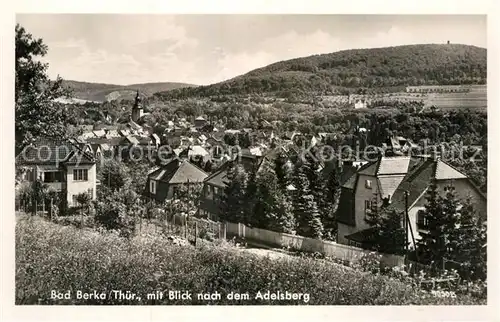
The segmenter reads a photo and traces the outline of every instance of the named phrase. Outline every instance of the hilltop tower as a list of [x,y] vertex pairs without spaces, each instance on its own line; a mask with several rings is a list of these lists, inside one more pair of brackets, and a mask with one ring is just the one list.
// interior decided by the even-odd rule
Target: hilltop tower
[[134,106],[133,105],[131,117],[132,121],[137,122],[138,122],[143,115],[143,108],[142,108],[140,95],[138,89],[136,94]]

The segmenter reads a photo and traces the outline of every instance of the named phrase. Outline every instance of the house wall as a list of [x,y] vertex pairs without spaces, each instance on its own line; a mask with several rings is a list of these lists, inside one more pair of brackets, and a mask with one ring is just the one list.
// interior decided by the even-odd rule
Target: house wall
[[146,195],[147,197],[152,196],[150,197],[157,201],[162,202],[168,198],[171,197],[170,188],[168,183],[156,180],[156,193],[154,194],[149,194],[150,190],[150,183],[151,179],[148,178],[147,182],[146,183],[146,187],[145,191],[149,192]]
[[[486,208],[487,204],[486,201],[472,185],[465,179],[451,181],[437,181],[438,190],[440,195],[445,196],[444,188],[450,184],[455,188],[457,198],[463,200],[470,197],[477,212],[483,215],[486,220]],[[411,227],[416,241],[420,239],[420,235],[417,229],[417,214],[419,210],[424,210],[426,202],[426,195],[425,193],[412,205],[410,205],[411,209],[409,209],[408,214]],[[413,246],[413,241],[409,230],[408,237],[408,242]]]
[[[92,200],[96,200],[96,164],[92,165],[79,165],[78,167],[71,165],[67,165],[66,180],[67,185],[66,198],[69,206],[74,206],[73,201],[73,196],[82,193],[87,192],[92,188]],[[73,169],[88,169],[88,181],[73,181]]]
[[[220,203],[220,192],[216,196],[214,193],[214,186],[208,184],[204,184],[203,189],[202,195],[199,206],[200,210],[200,214],[209,219],[214,220],[218,219],[221,212],[220,209],[221,204]],[[217,187],[217,189],[221,190],[224,188]]]
[[465,199],[470,197],[475,207],[476,211],[484,216],[484,220],[486,220],[487,204],[486,199],[480,195],[480,194],[472,185],[468,180],[464,179],[448,181],[439,181],[437,184],[441,194],[444,195],[444,189],[447,185],[451,184],[455,189],[458,199]]
[[[355,219],[355,224],[356,228],[355,232],[366,229],[371,226],[365,222],[365,200],[371,200],[380,193],[378,189],[377,178],[375,177],[364,175],[359,175],[355,195],[355,203],[354,207]],[[371,190],[365,187],[365,180],[371,180]]]

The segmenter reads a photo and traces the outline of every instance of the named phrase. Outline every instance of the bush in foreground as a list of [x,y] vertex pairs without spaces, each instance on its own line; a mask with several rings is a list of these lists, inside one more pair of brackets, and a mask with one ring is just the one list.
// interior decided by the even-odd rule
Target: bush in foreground
[[[70,226],[63,227],[43,220],[18,218],[16,229],[16,304],[184,304],[306,304],[303,300],[269,300],[255,299],[257,292],[277,292],[308,293],[310,298],[307,304],[340,305],[467,304],[485,304],[485,302],[468,296],[459,296],[455,298],[438,298],[399,281],[383,276],[365,273],[324,261],[302,258],[271,259],[247,253],[232,247],[210,246],[196,248],[191,246],[174,246],[165,238],[143,238],[125,239],[116,234],[77,229]],[[141,300],[120,300],[113,297],[112,290],[130,291],[138,295]],[[107,298],[87,300],[76,299],[76,291],[105,293]],[[168,291],[186,291],[192,292],[192,300],[168,300]],[[222,299],[214,301],[197,300],[197,293],[212,293],[218,291]],[[232,292],[249,293],[250,300],[227,300],[226,295]],[[70,291],[73,296],[69,299],[50,299],[52,290],[62,293]],[[146,294],[156,291],[164,292],[167,296],[160,300],[147,300]]]

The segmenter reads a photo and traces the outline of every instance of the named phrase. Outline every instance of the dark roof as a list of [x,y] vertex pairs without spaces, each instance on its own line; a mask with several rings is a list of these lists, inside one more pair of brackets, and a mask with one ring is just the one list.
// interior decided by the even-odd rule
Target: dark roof
[[93,152],[95,153],[99,150],[97,149],[102,149],[101,145],[99,144],[90,144],[90,146]]
[[362,166],[349,177],[342,186],[343,187],[349,189],[354,189],[357,177],[357,174],[363,171],[363,173],[373,173],[372,175],[374,176],[376,172],[376,168],[373,168],[374,164],[377,165],[374,163],[367,163]]
[[227,171],[232,162],[228,161],[221,165],[217,171],[216,171],[205,179],[205,183],[211,185],[223,188],[226,186],[227,175]]
[[171,184],[194,183],[200,183],[204,181],[207,177],[207,173],[200,169],[196,166],[186,160],[180,161],[182,160],[175,159],[174,160],[154,171],[149,174],[148,177],[155,180],[166,182]]
[[130,135],[122,139],[122,142],[128,141],[131,144],[135,145],[139,145],[140,144],[139,140],[134,136]]
[[391,199],[391,205],[397,209],[405,209],[405,191],[409,191],[408,200],[408,206],[410,206],[417,200],[430,184],[435,172],[435,161],[431,159],[426,160],[424,158],[420,163],[416,165],[412,171],[408,173],[394,193]]
[[[405,191],[409,191],[408,200],[408,206],[411,206],[425,191],[430,184],[433,177],[437,180],[467,180],[475,187],[465,175],[447,163],[439,159],[437,160],[426,158],[414,158],[419,160],[419,162],[413,164],[411,171],[406,176],[396,190],[393,197],[391,199],[391,204],[396,208],[400,208],[404,209],[405,205]],[[485,198],[484,194],[481,195]]]
[[111,146],[119,146],[121,142],[123,139],[123,137],[115,137],[111,138],[89,138],[87,141],[92,144],[107,144]]
[[239,164],[243,167],[246,172],[250,173],[254,171],[258,171],[261,167],[265,160],[269,159],[265,157],[255,158],[249,158],[241,157],[238,163],[238,159],[232,161],[228,161],[224,163],[213,173],[205,179],[205,183],[219,187],[226,187],[227,173],[229,167],[234,164]]
[[16,158],[16,163],[20,165],[46,165],[69,164],[94,164],[95,161],[92,155],[83,151],[78,145],[74,144],[67,140],[50,140],[44,139],[26,147]]
[[366,229],[358,231],[352,234],[345,236],[346,239],[364,244],[368,244],[372,242],[374,239],[376,233],[376,229],[375,227],[371,227]]

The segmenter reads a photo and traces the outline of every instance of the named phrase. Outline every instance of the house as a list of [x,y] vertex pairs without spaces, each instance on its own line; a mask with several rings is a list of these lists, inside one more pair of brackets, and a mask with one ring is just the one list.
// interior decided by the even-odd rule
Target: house
[[236,129],[228,129],[224,131],[224,133],[229,134],[231,134],[236,135],[241,133],[241,131]]
[[386,139],[385,145],[383,145],[385,152],[387,156],[398,155],[410,154],[412,149],[416,149],[419,147],[410,140],[400,136],[391,136]]
[[104,129],[99,129],[101,130],[94,130],[93,132],[94,136],[98,138],[102,138],[106,136],[106,133]]
[[259,157],[247,155],[242,155],[238,158],[224,162],[217,170],[205,179],[199,207],[199,214],[203,217],[213,220],[218,220],[221,212],[221,205],[222,199],[228,178],[228,172],[231,167],[237,164],[241,164],[248,173],[258,170],[264,159]]
[[34,144],[26,147],[16,158],[16,168],[23,170],[23,175],[20,181],[33,181],[37,178],[59,193],[63,202],[63,205],[71,206],[77,206],[76,196],[81,193],[89,193],[93,201],[96,197],[96,163],[92,154],[85,151],[69,141],[41,140]]
[[100,144],[83,143],[77,142],[71,142],[74,144],[79,147],[79,149],[86,153],[88,153],[92,155],[97,162],[101,160],[103,150]]
[[148,174],[144,195],[160,203],[172,198],[179,187],[194,184],[201,184],[207,178],[208,174],[187,160],[182,160],[176,158],[167,164],[160,167]]
[[130,135],[125,137],[121,140],[121,144],[119,145],[134,146],[138,145],[140,144],[139,140],[134,136]]
[[[370,235],[370,225],[364,220],[373,212],[380,211],[381,207],[389,205],[404,213],[406,203],[404,191],[408,191],[408,214],[410,219],[409,224],[417,241],[419,237],[419,230],[424,228],[423,219],[418,217],[418,212],[423,209],[426,202],[426,191],[434,179],[441,194],[446,186],[450,185],[454,186],[458,197],[462,199],[471,197],[478,212],[486,215],[486,196],[462,173],[447,163],[438,158],[399,156],[401,157],[381,157],[376,161],[367,163],[360,168],[342,186],[338,214],[338,229],[337,242],[362,247],[369,243],[367,239]],[[407,240],[413,244],[410,233]]]
[[161,144],[161,140],[159,136],[155,133],[153,133],[153,135],[152,133],[150,137],[151,139],[151,144],[155,146],[157,149]]
[[207,123],[207,121],[201,115],[194,120],[194,126],[196,129],[200,129],[204,127]]
[[114,138],[121,137],[121,136],[118,130],[112,129],[105,129],[105,137],[109,139],[110,138]]
[[180,148],[174,149],[174,152],[177,156],[189,159],[193,159],[201,158],[205,160],[209,158],[210,154],[206,149],[199,145],[192,145],[185,148],[186,149]]
[[356,109],[367,108],[367,102],[364,100],[357,100],[354,104],[354,108]]

